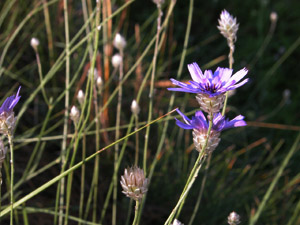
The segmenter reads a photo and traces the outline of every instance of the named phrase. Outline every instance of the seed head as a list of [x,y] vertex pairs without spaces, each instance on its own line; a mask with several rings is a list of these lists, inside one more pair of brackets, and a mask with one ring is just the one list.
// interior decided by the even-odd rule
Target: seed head
[[137,102],[135,101],[137,100],[133,100],[131,106],[131,110],[133,114],[138,115],[140,111],[140,108]]
[[118,68],[120,65],[122,61],[122,58],[120,54],[115,54],[112,58],[112,64],[114,68]]
[[76,106],[74,104],[71,109],[70,116],[70,117],[74,123],[75,124],[77,124],[79,120],[80,116],[80,112]]
[[238,225],[240,222],[240,217],[237,213],[233,211],[233,212],[230,213],[228,217],[228,224],[231,225]]
[[125,48],[126,44],[126,42],[125,38],[118,33],[117,33],[113,41],[113,43],[114,47],[118,49],[120,51],[121,51]]
[[140,201],[145,193],[147,192],[148,188],[148,179],[145,178],[143,170],[137,167],[126,168],[123,176],[121,176],[121,180],[120,182],[123,189],[123,191],[122,191],[126,196],[131,198],[135,200],[136,201]]
[[79,90],[77,96],[78,102],[81,104],[79,105],[83,105],[85,97],[84,92],[81,90]]
[[217,27],[220,31],[223,36],[227,39],[228,43],[234,44],[233,43],[236,41],[237,37],[236,35],[239,27],[239,24],[237,24],[237,20],[224,9],[221,13],[220,15],[220,19],[218,20],[219,24]]
[[30,42],[31,45],[34,50],[37,51],[37,48],[39,44],[39,40],[37,38],[33,37]]

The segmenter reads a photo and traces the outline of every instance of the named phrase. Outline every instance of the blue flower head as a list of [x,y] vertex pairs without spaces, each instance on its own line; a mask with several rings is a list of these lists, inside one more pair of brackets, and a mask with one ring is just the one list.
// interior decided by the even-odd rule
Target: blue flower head
[[168,90],[173,91],[187,92],[192,93],[209,95],[207,96],[212,97],[217,96],[223,94],[228,91],[235,89],[243,85],[248,82],[248,78],[240,82],[239,81],[246,75],[248,71],[246,68],[242,69],[237,72],[232,76],[233,69],[225,68],[218,67],[214,73],[210,70],[205,70],[203,74],[197,63],[193,63],[188,65],[189,71],[193,80],[188,82],[191,84],[186,84],[178,81],[174,79],[171,79],[172,83],[180,87],[181,88],[168,88]]
[[[178,109],[177,108],[177,112],[181,115],[185,123],[182,122],[175,118],[176,120],[176,124],[180,127],[186,129],[194,129],[200,131],[207,131],[209,127],[209,123],[202,112],[203,111],[197,111],[191,120],[186,116]],[[220,114],[222,113],[217,113],[213,115],[213,119],[212,132],[220,132],[223,130],[228,129],[234,127],[246,126],[247,125],[245,121],[243,120],[244,116],[240,115],[236,117],[232,120],[224,119],[226,118]]]

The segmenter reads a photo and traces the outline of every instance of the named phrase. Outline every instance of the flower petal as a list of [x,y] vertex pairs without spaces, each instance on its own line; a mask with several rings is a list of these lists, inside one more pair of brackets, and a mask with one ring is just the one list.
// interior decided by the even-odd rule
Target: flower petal
[[189,64],[188,65],[188,69],[193,80],[199,83],[201,83],[203,78],[204,78],[203,74],[197,63],[193,62],[195,63]]

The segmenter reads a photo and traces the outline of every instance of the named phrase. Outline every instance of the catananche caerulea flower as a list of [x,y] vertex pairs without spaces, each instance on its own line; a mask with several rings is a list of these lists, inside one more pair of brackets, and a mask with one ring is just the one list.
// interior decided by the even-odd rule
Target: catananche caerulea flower
[[240,70],[233,75],[232,74],[233,70],[228,68],[222,68],[218,67],[214,73],[210,70],[205,70],[203,74],[197,63],[193,63],[188,65],[189,71],[193,80],[188,82],[191,84],[188,84],[172,79],[171,80],[173,84],[178,86],[181,88],[167,88],[171,91],[176,91],[192,93],[198,94],[196,98],[198,101],[202,110],[208,113],[215,113],[219,112],[223,105],[225,98],[224,94],[228,91],[233,90],[245,84],[249,79],[244,79],[243,81],[239,82],[247,73],[249,71],[245,68]]
[[13,95],[7,98],[6,99],[3,103],[0,108],[0,133],[5,134],[12,134],[13,131],[15,127],[16,118],[14,116],[13,108],[15,107],[21,97],[20,95],[19,97],[20,88],[21,88],[20,86],[16,95],[17,96]]
[[[177,108],[177,111],[183,119],[185,123],[182,122],[175,118],[176,120],[176,124],[180,127],[186,129],[193,129],[193,140],[197,151],[201,152],[202,148],[204,145],[207,138],[207,134],[209,127],[209,122],[201,111],[197,111],[194,116],[190,119],[186,116],[179,110]],[[234,127],[247,126],[246,122],[243,120],[245,116],[240,115],[236,117],[232,120],[224,119],[226,118],[220,114],[222,113],[217,113],[213,115],[212,122],[213,122],[207,145],[205,149],[206,153],[210,153],[214,151],[220,141],[219,137],[222,130],[228,129]]]

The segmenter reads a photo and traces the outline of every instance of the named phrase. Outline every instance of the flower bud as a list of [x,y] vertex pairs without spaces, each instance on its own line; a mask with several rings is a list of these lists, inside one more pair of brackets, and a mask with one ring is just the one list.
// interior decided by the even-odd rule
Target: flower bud
[[113,41],[113,44],[115,48],[116,48],[120,51],[122,51],[125,47],[126,45],[126,41],[124,37],[123,37],[118,33],[117,33]]
[[79,120],[80,116],[80,113],[77,107],[76,106],[72,106],[70,114],[70,117],[74,123],[75,124],[77,124]]
[[31,45],[34,50],[37,51],[37,48],[39,44],[39,40],[37,38],[33,37],[30,42]]
[[133,100],[131,106],[131,110],[133,114],[138,115],[140,111],[140,108],[137,102],[135,101],[137,100]]
[[240,217],[237,213],[233,211],[233,213],[232,211],[228,217],[228,224],[231,225],[238,225],[240,222]]
[[126,168],[123,176],[121,176],[121,180],[120,182],[123,189],[123,191],[122,191],[126,196],[131,198],[135,200],[136,201],[140,201],[148,189],[148,179],[145,178],[143,170],[137,167]]
[[78,102],[81,104],[79,105],[83,105],[85,98],[84,92],[81,90],[79,90],[77,96]]
[[112,58],[112,64],[114,68],[118,68],[120,65],[122,61],[122,58],[120,54],[115,54]]

